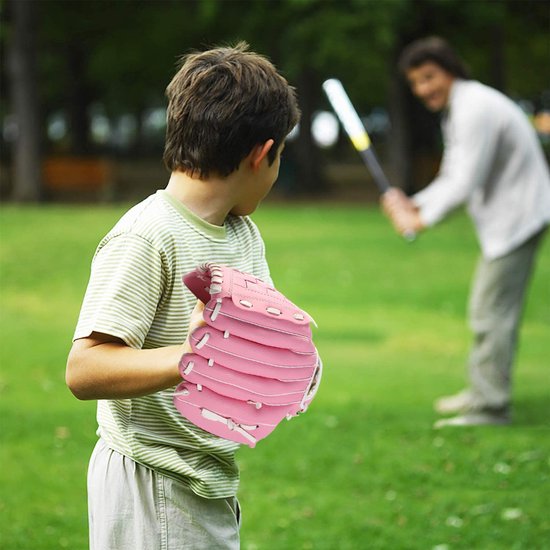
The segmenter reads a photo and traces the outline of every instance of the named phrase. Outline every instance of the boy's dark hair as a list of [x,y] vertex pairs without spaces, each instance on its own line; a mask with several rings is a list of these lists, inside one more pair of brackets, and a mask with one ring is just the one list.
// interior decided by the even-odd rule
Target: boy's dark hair
[[225,177],[237,169],[242,160],[250,153],[253,147],[270,139],[274,139],[274,145],[268,153],[269,164],[273,163],[279,147],[300,118],[295,91],[279,73],[268,59],[248,50],[248,44],[241,42],[234,47],[222,47],[200,52],[191,53],[183,58],[183,64],[166,89],[168,101],[166,138],[164,160],[166,167],[171,171],[179,170],[206,178],[212,173]]
[[436,36],[429,37],[417,40],[408,45],[402,52],[398,62],[399,71],[404,75],[410,70],[418,67],[427,62],[432,62],[438,65],[446,71],[456,77],[464,79],[471,79],[469,70],[463,61],[450,46],[448,42],[441,38]]

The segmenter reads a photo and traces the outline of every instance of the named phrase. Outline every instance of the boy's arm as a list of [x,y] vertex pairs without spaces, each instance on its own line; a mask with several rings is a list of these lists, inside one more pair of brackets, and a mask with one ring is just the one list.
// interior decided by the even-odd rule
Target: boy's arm
[[[169,388],[182,381],[178,369],[179,360],[184,353],[192,351],[187,339],[184,344],[144,350],[131,348],[118,338],[98,332],[94,332],[88,337],[75,340],[69,355],[66,371],[66,383],[76,397],[83,400],[98,399],[120,399],[138,397]],[[202,314],[204,306],[199,300],[191,316],[188,335],[197,327],[203,324]]]

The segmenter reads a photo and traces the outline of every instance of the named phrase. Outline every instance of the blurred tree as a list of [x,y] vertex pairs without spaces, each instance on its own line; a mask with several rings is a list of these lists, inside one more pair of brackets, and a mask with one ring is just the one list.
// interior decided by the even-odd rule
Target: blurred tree
[[39,106],[36,88],[35,30],[36,2],[32,0],[11,0],[10,5],[11,22],[8,38],[8,66],[10,81],[10,96],[16,127],[16,134],[13,144],[13,181],[12,198],[16,201],[22,202],[39,201],[42,195],[40,163],[40,129]]
[[[39,39],[39,47],[41,62],[42,99],[49,113],[62,113],[67,125],[67,136],[64,142],[63,152],[78,155],[88,154],[93,151],[90,135],[91,117],[91,107],[95,101],[104,101],[102,86],[92,77],[91,64],[96,51],[111,34],[116,34],[117,25],[123,21],[120,15],[127,3],[120,1],[102,3],[109,8],[108,12],[97,8],[101,4],[66,0],[47,0],[39,3],[40,18]],[[120,50],[112,48],[111,55],[121,65],[125,62]],[[107,82],[115,87],[120,86],[112,79]],[[131,48],[131,41],[124,48]]]
[[162,1],[157,2],[125,0],[117,3],[116,9],[110,14],[112,27],[111,32],[106,33],[92,53],[90,61],[90,77],[98,90],[109,114],[113,116],[131,112],[138,125],[132,150],[135,154],[144,152],[143,134],[141,126],[145,110],[164,105],[164,89],[176,70],[179,57],[187,51],[200,46],[205,37],[204,18],[201,11],[201,3],[194,0],[184,2]]
[[[294,189],[305,193],[321,192],[326,189],[321,165],[322,157],[318,148],[314,145],[310,129],[312,117],[318,109],[328,109],[328,104],[322,93],[321,84],[326,77],[338,77],[343,79],[358,109],[363,113],[371,106],[384,103],[388,84],[387,59],[392,50],[394,39],[393,29],[408,0],[393,0],[389,2],[374,0],[273,0],[262,2],[248,0],[229,4],[239,4],[238,21],[229,21],[235,25],[231,38],[246,38],[255,48],[267,53],[283,71],[289,80],[296,86],[302,111],[302,119],[293,157],[297,165],[297,177]],[[209,0],[212,17],[227,18],[224,0]]]
[[[324,189],[319,149],[313,143],[310,130],[312,116],[317,109],[327,106],[320,87],[323,78],[335,75],[347,78],[347,84],[362,106],[383,102],[387,83],[385,61],[392,45],[392,27],[406,0],[396,0],[390,3],[354,0],[272,0],[264,2],[253,0],[212,0],[162,1],[120,0],[109,4],[108,19],[103,11],[89,9],[88,3],[54,0],[43,3],[42,53],[50,59],[49,68],[59,73],[47,93],[49,104],[70,113],[70,142],[72,152],[91,149],[84,137],[89,135],[89,105],[100,98],[111,116],[127,112],[133,113],[139,122],[145,108],[163,104],[163,91],[174,71],[178,56],[190,49],[246,39],[255,50],[263,52],[273,59],[296,87],[303,113],[303,118],[293,157],[297,165],[296,189],[310,193]],[[141,150],[137,140],[134,152]],[[371,55],[356,54],[364,50]],[[358,94],[367,88],[368,94]]]
[[[288,148],[287,158],[293,156],[297,174],[294,189],[309,193],[323,189],[322,154],[313,143],[310,131],[311,118],[317,110],[329,108],[319,85],[327,77],[341,78],[360,113],[364,115],[377,106],[390,107],[392,130],[389,142],[376,144],[383,158],[390,158],[389,173],[396,183],[412,190],[428,177],[418,174],[418,159],[427,159],[432,166],[440,148],[437,117],[429,114],[414,100],[396,70],[396,60],[402,48],[411,40],[429,34],[445,35],[472,67],[473,76],[516,97],[536,99],[550,82],[548,56],[549,0],[493,0],[489,1],[437,0],[129,0],[90,2],[66,0],[10,1],[9,6],[17,5],[23,10],[34,5],[39,24],[36,32],[18,46],[29,62],[26,72],[27,101],[38,93],[45,118],[61,112],[67,121],[68,133],[62,145],[64,151],[79,153],[93,151],[94,144],[90,142],[90,113],[98,104],[110,120],[131,114],[137,125],[131,154],[142,156],[148,151],[140,125],[147,110],[165,105],[164,90],[176,69],[179,56],[189,50],[246,40],[253,49],[269,56],[296,87],[303,113],[300,138]],[[33,51],[37,52],[39,79],[29,82]],[[21,63],[17,63],[19,73],[10,75],[10,84],[22,86]],[[15,26],[2,24],[2,35],[15,34]],[[159,142],[151,152],[159,159]],[[37,136],[37,128],[24,134]],[[39,116],[26,117],[33,120],[36,125]]]
[[542,105],[540,95],[542,91],[546,90],[546,95],[550,94],[550,2],[546,0],[523,0],[522,2],[507,0],[505,4],[505,13],[501,19],[502,23],[502,36],[503,51],[502,62],[506,76],[503,88],[506,92],[515,97],[531,98],[539,102],[537,107],[544,107],[550,111],[550,97],[546,100],[548,104]]

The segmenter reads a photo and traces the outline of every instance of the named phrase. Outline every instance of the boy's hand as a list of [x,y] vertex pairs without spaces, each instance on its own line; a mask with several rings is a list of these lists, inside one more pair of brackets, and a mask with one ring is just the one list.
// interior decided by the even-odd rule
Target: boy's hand
[[197,301],[194,308],[191,314],[190,319],[188,331],[188,335],[182,347],[181,354],[188,353],[192,353],[193,351],[189,342],[190,336],[194,330],[206,324],[203,318],[203,313],[205,305],[202,301],[198,300]]

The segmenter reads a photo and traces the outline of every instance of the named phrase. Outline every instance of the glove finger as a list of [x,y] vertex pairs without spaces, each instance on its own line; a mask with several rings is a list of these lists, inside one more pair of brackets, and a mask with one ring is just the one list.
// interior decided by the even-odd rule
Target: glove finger
[[[299,322],[294,319],[287,319],[254,311],[244,311],[231,300],[227,299],[221,302],[217,300],[212,300],[205,306],[204,319],[207,324],[223,332],[227,330],[232,334],[247,340],[270,346],[302,352],[311,352],[313,347],[309,319],[302,313],[294,314],[302,316],[303,321]],[[281,311],[275,308],[271,311]]]
[[206,386],[217,393],[236,399],[271,405],[288,405],[301,402],[305,392],[310,385],[311,376],[301,380],[291,381],[283,381],[242,373],[232,369],[231,366],[220,366],[215,363],[210,366],[206,359],[196,354],[185,354],[180,363],[180,373],[185,380],[192,383]]
[[191,335],[190,341],[193,352],[207,359],[211,359],[216,363],[247,373],[282,380],[299,380],[311,376],[311,372],[317,361],[317,353],[299,353],[278,348],[273,348],[245,340],[227,333],[222,333],[210,326],[197,328]]
[[174,395],[174,404],[181,414],[193,423],[211,433],[253,447],[258,439],[266,437],[289,412],[289,407],[262,406],[259,410],[252,405],[244,407],[241,401],[222,396],[204,387],[199,391],[197,386],[185,382],[179,385]]

